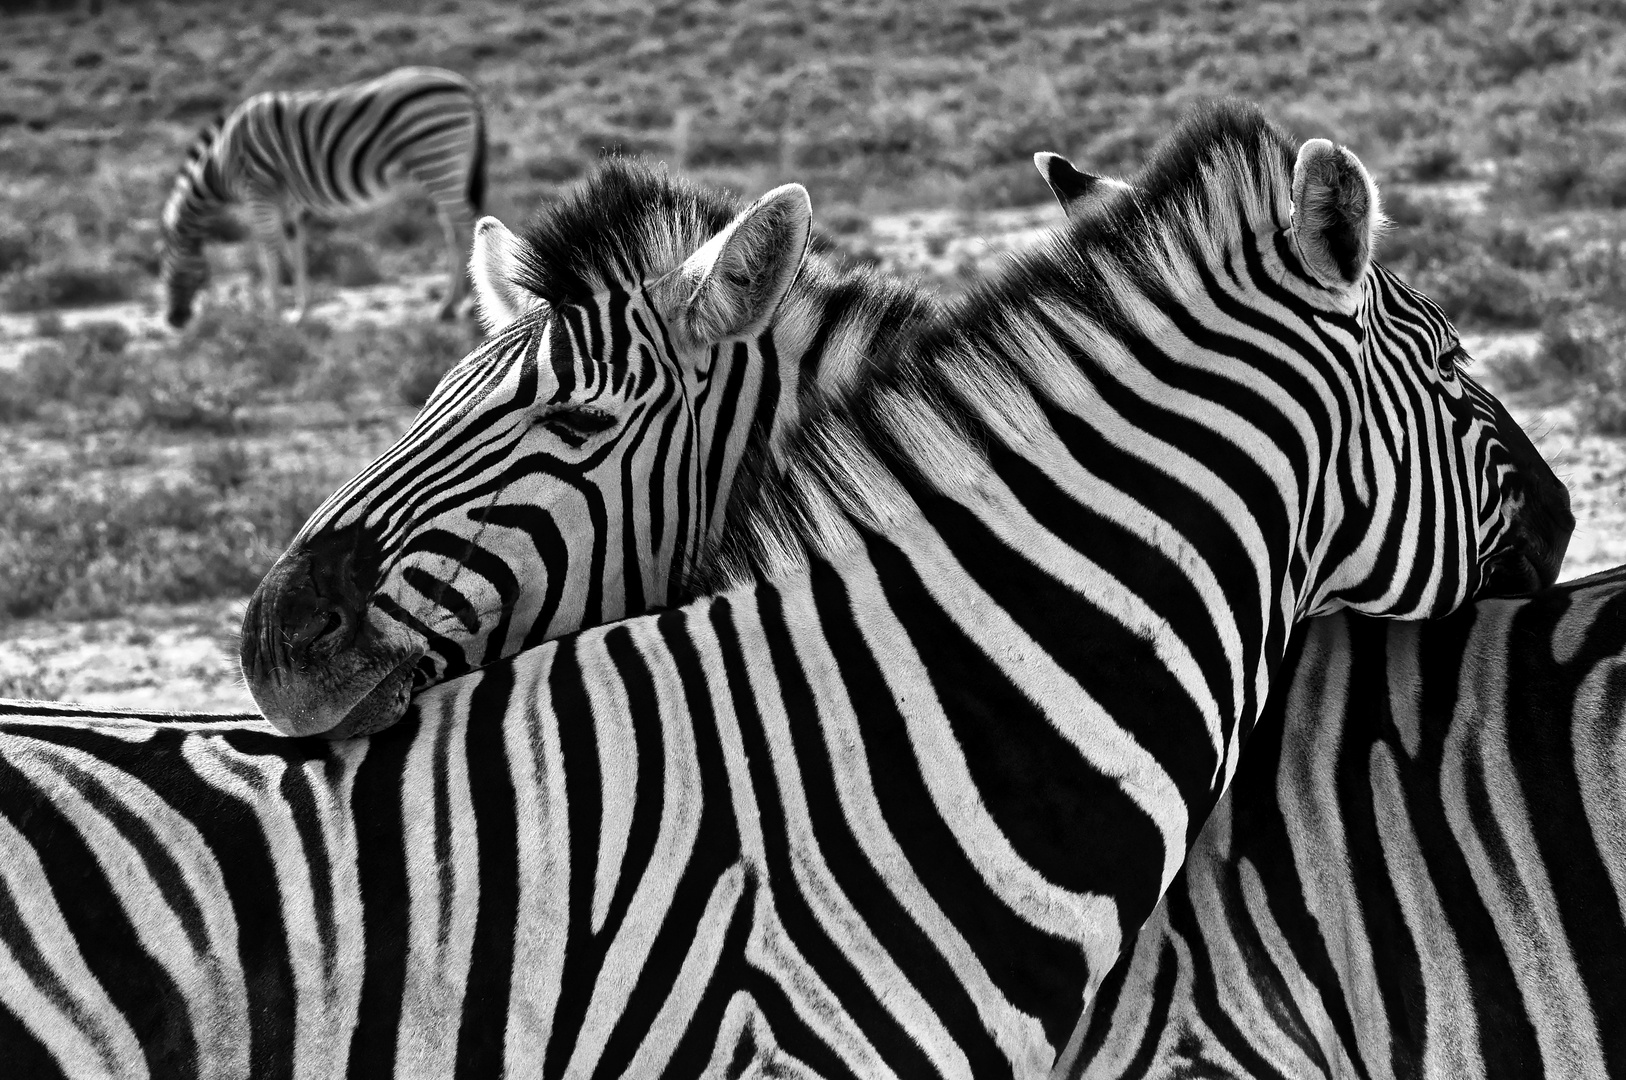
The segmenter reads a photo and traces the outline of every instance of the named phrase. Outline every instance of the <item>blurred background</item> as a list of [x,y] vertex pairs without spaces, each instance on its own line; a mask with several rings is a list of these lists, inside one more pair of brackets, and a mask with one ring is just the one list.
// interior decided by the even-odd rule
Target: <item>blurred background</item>
[[311,510],[400,433],[443,370],[475,344],[477,329],[432,318],[445,276],[439,228],[427,198],[414,192],[362,219],[317,225],[310,247],[318,301],[303,327],[257,312],[249,301],[257,263],[251,243],[213,245],[214,283],[202,315],[181,335],[163,326],[156,277],[157,212],[198,128],[258,90],[331,87],[412,63],[449,67],[480,86],[490,140],[488,211],[513,224],[567,191],[608,147],[643,153],[749,198],[790,179],[810,188],[821,247],[843,258],[926,277],[951,296],[1061,218],[1030,161],[1034,150],[1057,150],[1092,172],[1131,173],[1188,102],[1227,93],[1257,100],[1292,134],[1347,143],[1376,175],[1395,226],[1378,255],[1447,308],[1480,360],[1475,373],[1501,392],[1574,492],[1579,526],[1565,577],[1626,561],[1626,5],[1442,0],[1246,3],[1239,0],[1039,2],[750,0],[674,2],[434,0],[375,15],[362,3],[0,3],[0,693],[147,707],[248,708],[235,671],[235,631],[245,597]]

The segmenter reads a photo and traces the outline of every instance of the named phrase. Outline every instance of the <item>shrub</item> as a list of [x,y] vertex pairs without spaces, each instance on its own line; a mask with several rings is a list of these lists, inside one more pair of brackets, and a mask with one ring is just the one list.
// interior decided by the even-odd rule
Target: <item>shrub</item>
[[211,368],[218,371],[247,370],[257,385],[273,388],[292,387],[312,357],[310,345],[301,329],[285,322],[278,314],[221,306],[212,308],[191,323],[172,349],[180,355],[196,354]]
[[1432,139],[1413,144],[1403,155],[1401,167],[1412,180],[1423,182],[1436,181],[1461,176],[1466,172],[1460,148],[1453,143],[1443,139]]
[[1626,311],[1626,246],[1618,239],[1613,237],[1581,244],[1572,250],[1566,251],[1563,260],[1563,280],[1567,287],[1582,296]]
[[1616,360],[1594,384],[1590,393],[1583,394],[1577,402],[1577,422],[1581,429],[1604,435],[1615,436],[1626,435],[1626,365]]
[[146,602],[177,603],[248,592],[258,583],[289,539],[344,477],[307,471],[272,471],[264,456],[228,490],[201,476],[145,487],[0,477],[0,613],[17,618],[49,612],[72,616],[97,616]]
[[17,369],[0,375],[0,416],[11,421],[34,417],[49,405],[72,405],[98,407],[126,392],[138,378],[131,359],[126,353],[130,333],[121,323],[96,320],[27,351]]
[[375,348],[398,373],[394,381],[395,394],[402,402],[415,407],[421,406],[431,394],[443,375],[478,344],[478,330],[449,323],[424,321],[394,328],[380,334]]
[[349,235],[336,233],[327,235],[307,245],[307,268],[311,279],[330,281],[345,288],[364,287],[380,283],[384,280],[370,246],[364,241]]
[[391,201],[381,208],[374,221],[370,234],[374,242],[385,248],[409,248],[438,241],[441,235],[441,228],[433,202],[425,195],[414,193]]
[[1594,313],[1583,310],[1551,315],[1543,322],[1534,361],[1540,368],[1571,381],[1585,381],[1603,374],[1609,367],[1613,355],[1626,340],[1619,326],[1597,317]]
[[1473,251],[1455,265],[1418,276],[1417,285],[1454,320],[1495,325],[1532,325],[1538,321],[1544,308],[1533,286],[1520,272],[1480,251]]
[[164,427],[222,430],[233,425],[236,411],[262,390],[292,388],[311,366],[313,353],[306,335],[277,316],[217,305],[200,314],[180,337],[149,353],[143,378],[132,390],[141,418]]
[[28,230],[12,222],[0,222],[0,275],[4,275],[29,265],[34,259],[34,238]]
[[0,306],[15,312],[29,312],[52,308],[88,306],[131,299],[135,291],[134,277],[127,268],[118,266],[106,259],[90,260],[78,257],[52,259],[26,267],[11,277],[0,292]]
[[1435,200],[1415,198],[1403,188],[1384,188],[1382,195],[1383,210],[1394,226],[1383,236],[1377,252],[1383,262],[1409,274],[1426,267],[1453,263],[1463,258],[1467,251],[1466,220],[1459,213]]

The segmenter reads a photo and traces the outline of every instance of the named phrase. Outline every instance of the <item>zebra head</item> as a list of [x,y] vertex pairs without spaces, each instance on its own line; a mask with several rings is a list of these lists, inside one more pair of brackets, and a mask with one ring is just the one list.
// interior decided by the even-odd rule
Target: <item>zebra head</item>
[[263,713],[283,731],[348,736],[375,731],[400,717],[412,688],[460,674],[558,634],[670,603],[685,571],[721,518],[718,511],[752,430],[796,384],[776,371],[770,326],[804,259],[811,228],[810,199],[800,185],[781,186],[730,219],[731,204],[628,163],[612,163],[578,196],[516,235],[489,216],[478,224],[470,266],[489,339],[447,374],[399,442],[321,506],[255,592],[245,617],[240,655],[248,685]]
[[195,297],[207,285],[209,278],[209,264],[200,244],[192,245],[165,242],[161,250],[160,281],[166,298],[166,319],[171,328],[183,329],[191,319]]
[[[1355,154],[1322,138],[1301,145],[1293,164],[1290,212],[1274,244],[1286,268],[1278,283],[1330,310],[1306,328],[1336,355],[1344,352],[1343,388],[1355,437],[1322,481],[1334,514],[1342,505],[1360,509],[1325,528],[1301,553],[1317,587],[1303,603],[1306,615],[1345,609],[1395,617],[1424,618],[1446,614],[1471,596],[1522,594],[1556,581],[1574,523],[1567,490],[1500,402],[1462,369],[1472,361],[1442,309],[1373,260],[1379,237],[1387,227],[1375,184]],[[1059,154],[1039,152],[1035,164],[1072,222],[1132,209],[1140,195],[1132,183],[1083,172]],[[1426,493],[1441,485],[1454,488],[1477,509],[1471,519],[1433,521]],[[1456,566],[1462,537],[1479,552],[1473,565]],[[1296,298],[1284,291],[1281,300],[1292,306]]]

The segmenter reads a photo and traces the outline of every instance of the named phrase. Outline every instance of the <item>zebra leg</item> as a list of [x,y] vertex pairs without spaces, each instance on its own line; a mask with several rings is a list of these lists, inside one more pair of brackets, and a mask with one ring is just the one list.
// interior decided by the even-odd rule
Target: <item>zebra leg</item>
[[263,293],[267,314],[274,314],[279,310],[278,289],[280,274],[278,254],[284,250],[283,216],[276,203],[253,201],[247,204],[246,211],[260,253],[263,281]]
[[445,298],[438,313],[438,318],[444,321],[457,317],[459,307],[469,291],[466,263],[467,248],[464,238],[472,236],[473,222],[462,206],[455,211],[442,204],[437,204],[437,214],[440,220],[447,248],[450,274]]
[[297,212],[292,218],[288,228],[290,247],[290,260],[292,265],[297,297],[297,309],[296,322],[303,324],[310,305],[310,296],[306,246],[305,215]]

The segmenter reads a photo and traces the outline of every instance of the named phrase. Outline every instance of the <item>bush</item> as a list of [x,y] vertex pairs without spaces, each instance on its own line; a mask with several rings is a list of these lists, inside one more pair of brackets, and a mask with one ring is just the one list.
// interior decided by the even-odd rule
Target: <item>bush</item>
[[1544,320],[1534,360],[1539,367],[1571,381],[1586,381],[1601,375],[1609,368],[1612,358],[1626,341],[1620,327],[1587,311],[1574,311],[1560,315],[1552,315]]
[[326,235],[307,244],[307,269],[312,280],[329,281],[346,288],[363,287],[378,284],[384,280],[371,248],[366,242],[349,235],[336,233]]
[[70,257],[54,259],[25,267],[9,279],[0,292],[0,305],[12,312],[30,312],[53,308],[89,306],[129,300],[135,293],[135,280],[129,269],[118,266],[107,259],[91,260]]
[[1435,200],[1415,198],[1403,188],[1385,188],[1382,193],[1382,208],[1394,227],[1383,236],[1377,251],[1380,260],[1405,274],[1412,274],[1423,268],[1456,262],[1465,256],[1469,246],[1465,235],[1466,219],[1459,213]]
[[180,337],[149,353],[143,378],[131,391],[140,418],[160,426],[177,429],[226,430],[234,424],[237,410],[264,389],[284,389],[294,386],[312,365],[313,351],[301,329],[286,323],[278,316],[217,305],[200,314]]
[[1419,275],[1416,284],[1455,321],[1495,325],[1533,325],[1539,320],[1544,307],[1533,286],[1520,272],[1480,251],[1474,251],[1453,266]]
[[343,477],[271,471],[264,456],[226,491],[213,479],[196,477],[134,489],[111,483],[97,486],[0,477],[0,614],[15,618],[50,612],[71,616],[95,616],[123,610],[136,603],[179,603],[250,592],[294,534]]
[[1604,435],[1617,436],[1626,435],[1626,364],[1615,362],[1595,383],[1591,392],[1582,396],[1577,403],[1577,420],[1581,429]]
[[392,200],[379,210],[370,233],[374,242],[383,247],[397,249],[410,248],[438,241],[441,235],[441,229],[434,203],[425,195],[416,193]]
[[121,323],[97,320],[27,351],[16,371],[0,372],[0,419],[17,420],[34,417],[50,405],[100,406],[126,392],[139,378],[126,351],[130,334]]
[[394,328],[381,334],[375,349],[398,371],[393,387],[400,401],[418,408],[425,402],[446,372],[477,346],[479,339],[478,329],[449,323],[423,321]]
[[12,222],[2,222],[0,226],[0,277],[33,263],[34,257],[34,240],[29,231]]

